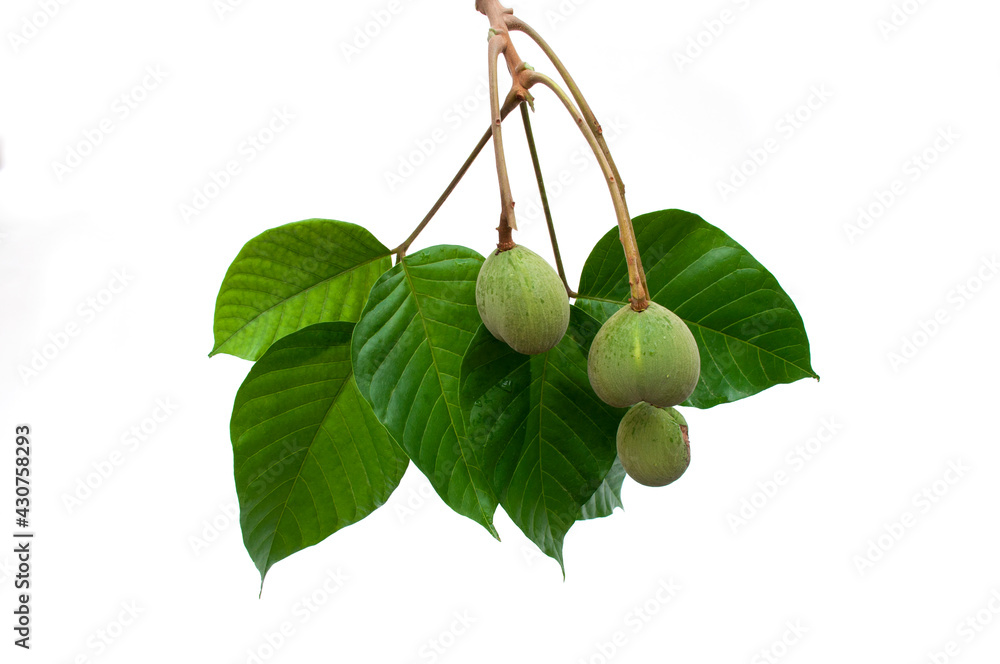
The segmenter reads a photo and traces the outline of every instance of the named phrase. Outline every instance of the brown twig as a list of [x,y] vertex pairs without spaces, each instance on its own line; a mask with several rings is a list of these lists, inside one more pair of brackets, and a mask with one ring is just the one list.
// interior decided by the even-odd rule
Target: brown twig
[[500,221],[498,227],[498,251],[507,251],[515,246],[511,232],[517,228],[514,210],[514,203],[507,171],[502,139],[501,122],[499,115],[499,99],[497,61],[500,55],[504,56],[508,71],[512,79],[511,94],[531,104],[533,99],[522,81],[522,75],[527,69],[512,43],[505,19],[512,14],[512,10],[503,6],[499,0],[476,0],[476,8],[488,18],[490,25],[489,52],[489,83],[494,147],[501,201]]
[[501,209],[498,231],[499,235],[497,247],[499,251],[507,251],[515,246],[512,236],[512,230],[516,228],[514,205],[505,159],[502,137],[498,82],[497,60],[508,42],[501,35],[497,34],[489,40],[489,83],[491,107],[491,125],[500,193]]
[[507,19],[513,15],[513,10],[505,7],[497,0],[476,0],[476,9],[488,18],[491,31],[491,39],[496,36],[501,37],[503,41],[501,52],[505,58],[508,71],[513,80],[512,90],[521,100],[531,102],[531,96],[527,88],[520,79],[519,75],[524,69],[524,64],[511,40],[507,26]]
[[[407,239],[391,252],[397,256],[397,260],[402,260],[409,248],[450,196],[491,138],[493,133],[492,122],[490,127],[485,132],[471,153],[445,190],[440,196],[430,210]],[[512,92],[505,101],[500,113],[501,119],[506,118],[515,107],[522,103]]]

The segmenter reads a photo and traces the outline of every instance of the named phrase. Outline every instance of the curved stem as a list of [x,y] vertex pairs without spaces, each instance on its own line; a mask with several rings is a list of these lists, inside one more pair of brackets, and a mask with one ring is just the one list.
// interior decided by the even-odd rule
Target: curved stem
[[521,19],[513,15],[506,15],[504,18],[507,29],[522,32],[534,41],[550,60],[565,83],[595,135],[599,145],[609,164],[617,181],[621,193],[624,198],[625,188],[615,163],[603,135],[603,131],[601,126],[578,86],[558,56],[541,35]]
[[529,70],[526,77],[529,88],[538,82],[548,88],[563,102],[567,110],[573,117],[598,160],[608,185],[614,205],[619,227],[620,236],[627,262],[631,295],[631,305],[634,311],[644,311],[649,305],[647,288],[632,224],[614,173],[597,140],[595,134],[569,96],[557,83],[547,76]]
[[521,114],[529,149],[538,186],[544,213],[548,228],[555,259],[557,271],[566,289],[568,295],[573,298],[579,296],[571,288],[568,283],[559,248],[554,224],[546,191],[528,111],[527,107],[522,103],[521,108]]
[[[445,190],[440,196],[429,211],[408,238],[390,253],[397,255],[397,260],[402,260],[409,248],[450,196],[490,140],[493,134],[492,122],[471,153]],[[521,101],[512,91],[506,99],[500,113],[501,120],[506,118]]]
[[[572,95],[595,136],[598,144],[606,159],[617,182],[626,214],[631,219],[625,195],[625,187],[604,136],[602,128],[581,90],[561,60],[552,48],[537,31],[521,19],[511,13],[503,16],[507,29],[521,32],[534,41],[550,60]],[[641,258],[637,257],[640,274],[644,290],[648,293],[645,273],[641,265]]]
[[500,222],[498,228],[499,233],[498,250],[505,251],[513,248],[512,230],[517,228],[514,212],[514,202],[512,196],[503,148],[498,83],[498,72],[497,61],[508,41],[501,35],[494,35],[489,42],[489,81],[492,123],[492,133],[500,192],[501,206]]

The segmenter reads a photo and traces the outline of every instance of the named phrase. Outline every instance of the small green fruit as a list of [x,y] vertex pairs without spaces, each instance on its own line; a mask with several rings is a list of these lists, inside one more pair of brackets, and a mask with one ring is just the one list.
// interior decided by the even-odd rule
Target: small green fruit
[[617,435],[617,448],[619,459],[627,474],[642,485],[653,487],[666,486],[681,477],[690,464],[690,450],[687,422],[674,408],[658,408],[643,402],[633,406],[620,422]]
[[595,393],[608,404],[617,407],[628,407],[643,401],[659,407],[675,406],[685,401],[697,386],[700,374],[700,355],[696,341],[685,323],[671,311],[656,303],[650,303],[646,310],[637,313],[628,304],[613,315],[602,327],[593,341],[588,358],[588,375]]
[[558,274],[543,258],[523,246],[516,246],[510,250],[493,252],[486,260],[478,276],[476,287],[476,302],[483,323],[496,338],[505,342],[517,352],[529,355],[543,353],[556,346],[565,334],[569,324],[570,310],[567,292]]

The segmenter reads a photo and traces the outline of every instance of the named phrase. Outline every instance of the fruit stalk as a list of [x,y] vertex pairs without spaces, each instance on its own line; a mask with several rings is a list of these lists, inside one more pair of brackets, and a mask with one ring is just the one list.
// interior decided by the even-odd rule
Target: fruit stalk
[[526,87],[521,83],[519,75],[526,69],[511,40],[505,21],[505,16],[512,13],[510,9],[503,7],[498,0],[476,0],[476,8],[488,18],[491,26],[488,52],[489,56],[489,78],[492,130],[501,202],[498,249],[503,252],[515,246],[511,232],[517,228],[513,200],[506,165],[502,139],[497,63],[498,58],[503,54],[509,72],[513,80],[511,94],[522,101],[531,102],[531,96]]
[[503,36],[496,34],[489,40],[489,83],[491,107],[492,134],[500,192],[501,211],[498,229],[499,235],[497,248],[501,251],[507,251],[515,246],[512,237],[512,230],[516,228],[516,220],[514,212],[514,205],[506,165],[502,137],[498,83],[497,59],[502,54],[507,43]]
[[527,107],[522,103],[521,108],[522,120],[538,186],[544,214],[548,228],[555,259],[557,271],[569,297],[574,298],[578,297],[577,293],[573,291],[569,285],[562,260],[550,207],[546,191],[528,111]]
[[549,77],[534,71],[527,71],[526,78],[527,88],[539,83],[550,89],[562,102],[577,124],[595,155],[604,175],[610,191],[618,222],[620,236],[627,262],[631,295],[631,308],[636,311],[644,311],[649,305],[649,299],[634,231],[626,206],[615,176],[606,157],[602,151],[593,131],[575,105],[573,101],[559,85]]
[[520,32],[532,39],[547,56],[563,80],[595,135],[599,145],[607,160],[618,183],[619,189],[624,199],[625,188],[616,165],[603,135],[603,130],[594,113],[578,86],[556,53],[537,31],[521,19],[513,15],[507,15],[504,20],[508,30]]

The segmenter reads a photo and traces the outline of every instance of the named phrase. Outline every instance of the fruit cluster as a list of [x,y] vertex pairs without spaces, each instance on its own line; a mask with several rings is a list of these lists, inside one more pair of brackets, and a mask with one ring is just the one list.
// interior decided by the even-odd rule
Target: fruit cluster
[[[700,375],[700,356],[697,344],[686,323],[670,310],[654,302],[648,302],[641,310],[627,304],[604,324],[593,341],[588,358],[588,376],[594,392],[608,405],[630,409],[616,432],[618,457],[629,476],[643,485],[657,487],[675,482],[686,470],[690,461],[687,421],[673,407],[684,402],[695,391]],[[488,256],[475,284],[477,306],[485,327],[496,337],[517,352],[530,355],[548,352],[564,337],[570,320],[570,307],[566,289],[558,274],[542,257],[521,245],[506,250],[498,249]]]
[[[333,219],[310,219],[273,228],[248,241],[227,271],[216,302],[213,354],[224,353],[255,362],[236,396],[230,426],[244,543],[264,579],[272,565],[362,519],[386,503],[411,465],[424,474],[443,503],[500,539],[493,518],[499,507],[545,555],[563,565],[563,541],[574,523],[609,516],[622,505],[621,488],[626,474],[645,486],[664,486],[677,480],[690,466],[688,426],[676,405],[705,409],[749,397],[776,385],[815,377],[802,317],[773,275],[733,238],[696,215],[670,208],[632,217],[625,198],[625,186],[593,109],[553,48],[500,0],[476,0],[476,9],[488,18],[489,126],[439,198],[406,239],[391,249],[364,227]],[[587,142],[609,193],[617,227],[603,234],[583,265],[576,292],[567,280],[530,119],[535,89],[552,95]],[[497,243],[487,256],[453,243],[409,251],[490,142],[493,146],[499,193]],[[503,138],[505,117],[519,110],[552,248],[554,265],[513,240],[517,225]],[[558,76],[551,77],[520,59],[511,34],[520,34],[544,54]],[[501,94],[499,66],[504,63],[512,85]]]

